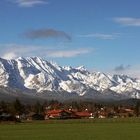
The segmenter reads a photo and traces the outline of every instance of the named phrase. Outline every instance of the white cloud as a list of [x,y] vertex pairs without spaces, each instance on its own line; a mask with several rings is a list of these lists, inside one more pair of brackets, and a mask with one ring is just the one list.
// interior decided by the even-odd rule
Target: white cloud
[[76,49],[78,50],[74,49],[76,50],[61,50],[55,51],[51,51],[47,54],[51,57],[75,57],[79,55],[90,53],[92,49]]
[[1,57],[8,60],[10,59],[14,59],[17,58],[17,54],[14,52],[8,52],[10,53],[6,53]]
[[11,59],[19,57],[29,57],[33,56],[46,57],[53,57],[51,58],[57,57],[62,58],[60,57],[66,58],[71,57],[75,57],[81,55],[87,54],[92,52],[94,50],[90,48],[72,49],[74,50],[62,49],[60,51],[60,47],[59,49],[54,49],[57,47],[49,46],[38,46],[26,45],[10,44],[0,44],[0,47],[3,48],[0,53],[0,55],[2,58]]
[[90,33],[92,34],[88,34],[78,35],[78,37],[92,38],[94,38],[106,40],[111,40],[116,38],[117,36],[118,38],[119,33],[110,34],[96,33]]
[[124,71],[123,74],[125,74],[125,73],[131,76],[137,77],[140,78],[140,66],[138,65],[136,66],[132,66],[131,68]]
[[[122,69],[120,64],[120,69],[118,69],[116,72],[116,68],[112,70],[108,70],[105,72],[112,74],[117,74],[122,75],[120,74],[127,75],[128,75],[132,77],[140,78],[140,65],[133,65],[135,66],[130,65],[132,66],[128,65],[124,66],[123,64],[124,69],[123,67]],[[119,68],[119,66],[117,66],[118,68]]]
[[131,68],[131,65],[124,65],[122,64],[114,68],[114,71],[119,72],[125,71]]
[[11,59],[16,58],[22,56],[26,56],[24,57],[29,56],[35,54],[33,53],[41,49],[42,48],[38,46],[38,47],[30,45],[25,45],[11,44],[0,44],[0,48],[2,48],[0,52],[0,56],[3,58],[7,59]]
[[36,5],[45,4],[47,3],[47,0],[15,0],[14,3],[15,3],[22,7],[32,7]]
[[113,22],[114,20],[117,24],[118,23],[122,25],[129,26],[140,26],[140,18],[124,17],[119,17],[117,18],[113,18]]

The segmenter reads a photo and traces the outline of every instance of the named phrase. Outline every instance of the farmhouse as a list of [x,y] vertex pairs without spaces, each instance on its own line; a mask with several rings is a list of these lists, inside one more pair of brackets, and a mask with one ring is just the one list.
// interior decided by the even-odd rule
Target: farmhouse
[[84,111],[86,112],[80,112],[73,110],[50,110],[46,112],[45,120],[46,119],[74,119],[87,118],[91,117],[92,114],[88,112]]
[[40,114],[32,112],[27,115],[27,120],[44,120],[44,115],[42,114]]
[[67,119],[71,118],[71,113],[65,110],[49,110],[51,111],[47,111],[45,118],[46,119]]
[[76,115],[80,118],[88,118],[92,117],[93,114],[89,112],[85,111],[83,112],[75,112]]
[[12,121],[16,122],[17,121],[16,117],[8,113],[4,112],[1,111],[0,114],[0,122],[3,121]]
[[123,118],[126,117],[130,117],[134,116],[134,110],[130,108],[121,108],[120,110],[119,108],[118,116]]

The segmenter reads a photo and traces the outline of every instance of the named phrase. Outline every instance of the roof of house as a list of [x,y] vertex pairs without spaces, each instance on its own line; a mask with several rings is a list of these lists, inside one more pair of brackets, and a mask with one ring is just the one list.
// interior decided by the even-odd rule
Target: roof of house
[[91,113],[87,112],[75,112],[77,116],[82,117],[90,117],[91,115]]
[[62,112],[64,110],[51,110],[47,111],[47,114],[57,114]]
[[65,112],[66,112],[72,115],[79,117],[90,117],[91,115],[92,114],[86,111],[82,112],[79,112],[71,110],[50,110],[45,113],[50,116],[56,117],[60,116],[60,113]]

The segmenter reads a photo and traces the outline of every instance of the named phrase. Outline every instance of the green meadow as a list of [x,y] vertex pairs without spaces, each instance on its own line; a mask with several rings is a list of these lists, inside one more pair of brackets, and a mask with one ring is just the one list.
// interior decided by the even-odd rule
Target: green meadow
[[42,121],[28,122],[12,124],[6,123],[1,123],[0,126],[0,140],[139,140],[140,138],[140,121],[137,117],[137,119],[132,118],[134,119],[99,119],[79,120],[54,120]]

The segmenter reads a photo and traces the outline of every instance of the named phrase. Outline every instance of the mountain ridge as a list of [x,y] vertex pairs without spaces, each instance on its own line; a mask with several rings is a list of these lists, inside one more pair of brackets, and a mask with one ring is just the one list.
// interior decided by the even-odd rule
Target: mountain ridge
[[7,87],[20,90],[26,92],[36,91],[36,93],[43,93],[46,91],[59,93],[64,92],[68,93],[68,97],[73,95],[73,93],[79,97],[95,98],[99,97],[100,98],[115,98],[121,98],[119,99],[126,98],[133,98],[140,99],[140,79],[130,77],[126,75],[115,75],[111,76],[104,73],[98,72],[90,72],[87,70],[82,66],[75,68],[69,66],[63,67],[60,66],[55,63],[47,61],[39,57],[28,57],[26,58],[20,57],[16,59],[8,60],[0,58],[0,86],[3,87]]

